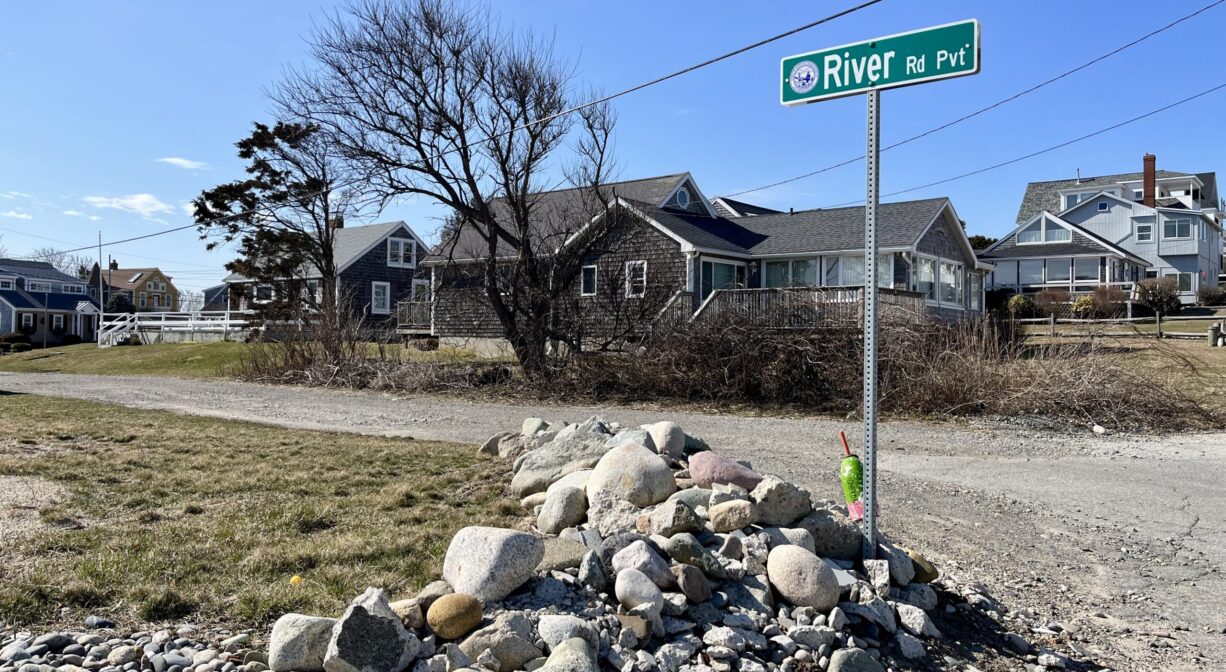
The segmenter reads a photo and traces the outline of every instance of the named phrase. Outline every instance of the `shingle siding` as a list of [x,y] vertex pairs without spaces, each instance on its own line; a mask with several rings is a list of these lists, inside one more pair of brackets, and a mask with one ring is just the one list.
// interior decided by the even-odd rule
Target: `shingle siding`
[[975,260],[973,256],[968,254],[965,248],[960,242],[960,234],[951,227],[962,226],[957,222],[950,222],[950,217],[946,212],[934,222],[932,226],[915,245],[920,253],[937,256],[945,259],[961,261],[967,269],[974,267]]
[[[429,271],[419,266],[415,268],[392,267],[387,264],[387,240],[383,239],[339,274],[339,287],[342,296],[350,300],[353,307],[361,311],[373,325],[395,324],[397,301],[410,298],[412,294],[412,281],[416,278],[429,278]],[[389,313],[385,315],[371,313],[373,294],[372,282],[387,282],[390,286],[390,298]],[[387,237],[398,237],[413,238],[407,230],[399,229],[403,235],[392,234]]]

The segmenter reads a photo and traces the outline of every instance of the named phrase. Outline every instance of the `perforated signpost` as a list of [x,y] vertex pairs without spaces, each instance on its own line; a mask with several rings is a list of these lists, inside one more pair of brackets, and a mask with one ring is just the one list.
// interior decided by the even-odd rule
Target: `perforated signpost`
[[866,164],[867,190],[865,214],[865,250],[863,418],[864,422],[863,553],[866,559],[876,558],[877,390],[877,292],[878,282],[876,214],[879,203],[879,122],[881,90],[975,74],[980,70],[980,27],[977,20],[971,19],[787,57],[781,61],[781,103],[788,106],[799,105],[864,93],[867,100],[867,141]]

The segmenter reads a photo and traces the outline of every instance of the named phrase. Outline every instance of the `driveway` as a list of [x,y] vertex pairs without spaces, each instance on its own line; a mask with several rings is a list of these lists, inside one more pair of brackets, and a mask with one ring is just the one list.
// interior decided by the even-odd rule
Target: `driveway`
[[[1226,486],[1226,434],[1176,434],[1154,437],[1053,433],[1022,422],[893,422],[880,427],[881,500],[883,527],[901,542],[921,549],[964,579],[984,582],[993,595],[1015,610],[1026,607],[1071,629],[1090,656],[1117,669],[1212,669],[1226,659]],[[858,444],[859,424],[825,418],[744,416],[587,405],[565,406],[479,402],[437,397],[403,397],[374,393],[265,386],[245,383],[132,377],[0,373],[0,390],[67,397],[292,427],[478,443],[497,431],[517,428],[526,415],[574,421],[596,414],[630,425],[671,418],[724,453],[803,485],[822,498],[838,499],[839,428]]]

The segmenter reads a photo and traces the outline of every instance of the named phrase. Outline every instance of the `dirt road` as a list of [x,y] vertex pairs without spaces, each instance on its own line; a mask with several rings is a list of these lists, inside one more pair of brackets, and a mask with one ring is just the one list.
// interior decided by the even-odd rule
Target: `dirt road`
[[[1015,610],[1029,607],[1089,640],[1078,644],[1093,659],[1117,669],[1218,669],[1226,663],[1226,486],[1226,434],[1191,434],[1148,437],[1050,433],[1019,423],[962,423],[886,422],[880,430],[884,528],[901,541],[921,549],[963,577],[985,583],[993,595]],[[630,425],[671,418],[727,455],[750,460],[761,471],[778,473],[829,499],[838,498],[836,430],[858,436],[858,424],[822,418],[762,418],[580,405],[549,407],[253,385],[231,382],[44,374],[0,374],[0,390],[88,399],[126,405],[289,426],[476,443],[501,430],[517,428],[524,417],[538,415],[549,419],[580,420],[595,414]]]

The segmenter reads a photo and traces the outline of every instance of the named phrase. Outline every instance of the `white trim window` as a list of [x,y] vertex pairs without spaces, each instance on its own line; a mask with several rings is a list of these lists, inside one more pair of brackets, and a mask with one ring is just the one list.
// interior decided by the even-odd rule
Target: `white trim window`
[[387,264],[389,267],[406,268],[415,268],[416,264],[416,241],[411,239],[395,238],[387,238]]
[[680,208],[684,209],[688,208],[690,201],[690,196],[689,192],[685,187],[681,187],[677,192],[675,198],[677,204]]
[[1074,281],[1078,283],[1093,282],[1099,282],[1100,278],[1100,270],[1101,262],[1099,257],[1078,257],[1074,259]]
[[937,260],[933,258],[921,256],[917,258],[916,269],[916,291],[924,295],[925,300],[929,302],[936,302],[937,298],[937,289],[936,276]]
[[138,307],[145,308],[148,304],[148,300],[146,292],[140,292],[139,297]]
[[647,260],[634,260],[625,262],[625,294],[627,298],[642,298],[645,294],[647,283]]
[[64,314],[57,313],[52,315],[52,330],[62,330],[64,327]]
[[1045,219],[1040,219],[1022,229],[1016,234],[1015,238],[1017,245],[1023,245],[1059,242],[1067,242],[1071,240],[1071,233],[1068,229],[1053,221]]
[[971,273],[969,276],[968,308],[973,311],[982,311],[983,287],[983,276],[978,273]]
[[63,285],[63,293],[74,294],[85,294],[86,292],[84,287],[80,285]]
[[273,285],[265,283],[263,284],[257,284],[254,289],[253,296],[253,303],[260,304],[268,303],[274,300],[275,294]]
[[1147,223],[1138,223],[1136,226],[1136,242],[1153,242],[1153,224]]
[[1176,279],[1179,293],[1192,293],[1195,287],[1194,280],[1194,274],[1185,272],[1168,273],[1165,277],[1172,277]]
[[1109,210],[1109,205],[1108,200],[1104,198],[1100,199],[1097,205],[1097,210],[1100,212],[1105,212]]
[[1192,222],[1191,218],[1167,218],[1163,224],[1163,240],[1184,240],[1191,239],[1192,235]]
[[950,305],[962,306],[962,264],[941,260],[939,266],[940,271],[939,284],[939,298],[941,306]]
[[27,281],[26,291],[32,293],[40,292],[44,293],[51,292],[52,288],[51,284],[47,282],[31,281]]
[[596,265],[586,265],[581,268],[580,287],[580,296],[586,297],[595,296],[597,293],[597,280],[598,270]]
[[0,278],[0,290],[11,290],[15,289],[15,278]]
[[375,281],[371,283],[371,314],[386,315],[391,313],[391,291],[389,282]]
[[766,261],[764,265],[764,278],[765,286],[769,288],[784,287],[813,287],[818,286],[818,272],[819,264],[817,259],[795,259],[791,260]]
[[30,328],[34,327],[34,317],[35,317],[33,313],[21,313],[21,328]]

